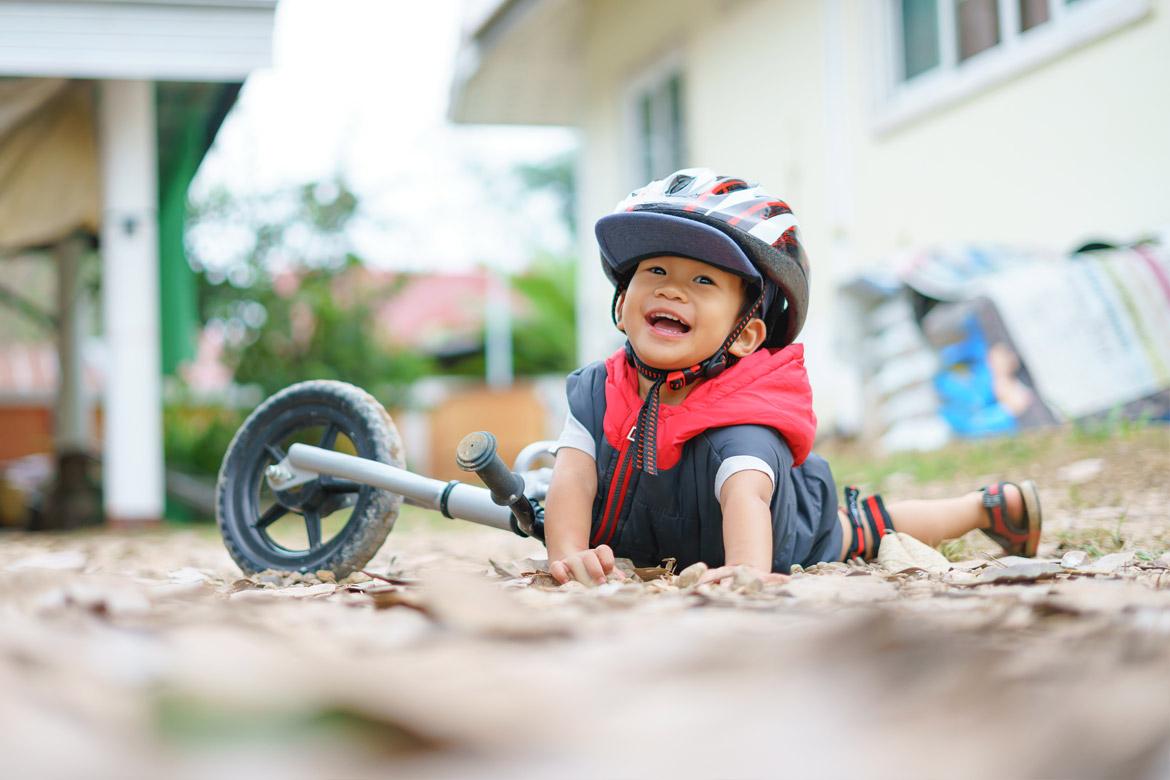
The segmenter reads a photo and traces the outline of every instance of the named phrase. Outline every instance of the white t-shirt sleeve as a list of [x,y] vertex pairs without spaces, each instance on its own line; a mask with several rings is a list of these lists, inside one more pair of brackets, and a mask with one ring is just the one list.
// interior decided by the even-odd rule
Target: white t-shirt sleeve
[[593,437],[585,427],[570,412],[567,416],[565,425],[557,441],[555,449],[559,451],[562,447],[568,447],[579,450],[596,459],[596,449]]
[[717,500],[721,500],[721,491],[726,480],[736,473],[747,470],[754,470],[764,473],[772,483],[774,492],[776,480],[773,470],[765,461],[758,457],[747,455],[738,455],[724,459],[715,475],[714,492]]

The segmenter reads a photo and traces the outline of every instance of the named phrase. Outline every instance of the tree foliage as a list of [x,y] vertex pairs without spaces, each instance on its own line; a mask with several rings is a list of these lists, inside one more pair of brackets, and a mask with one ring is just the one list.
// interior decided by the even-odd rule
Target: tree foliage
[[[196,212],[191,252],[201,267],[200,312],[205,322],[218,324],[226,333],[227,355],[238,382],[257,385],[268,395],[294,382],[310,378],[340,379],[362,386],[388,404],[400,403],[405,386],[433,370],[429,358],[406,350],[393,350],[378,339],[372,324],[372,308],[385,297],[394,293],[397,284],[364,285],[361,262],[350,252],[345,230],[359,208],[359,200],[342,180],[250,200],[238,199],[218,192]],[[199,228],[209,226],[241,238],[233,256],[208,257],[200,251],[201,241],[216,239],[199,235]]]

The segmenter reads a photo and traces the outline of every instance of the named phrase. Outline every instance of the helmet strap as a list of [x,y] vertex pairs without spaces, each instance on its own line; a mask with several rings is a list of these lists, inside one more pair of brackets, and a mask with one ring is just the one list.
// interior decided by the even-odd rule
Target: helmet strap
[[763,308],[763,294],[762,290],[753,306],[742,316],[717,351],[702,362],[685,368],[666,370],[649,366],[637,355],[628,339],[624,346],[627,362],[634,366],[639,374],[653,382],[640,409],[633,433],[633,444],[635,448],[635,467],[651,475],[657,474],[657,429],[659,418],[661,390],[664,384],[673,391],[677,391],[701,379],[713,379],[739,359],[730,352],[730,347],[734,344],[753,317]]

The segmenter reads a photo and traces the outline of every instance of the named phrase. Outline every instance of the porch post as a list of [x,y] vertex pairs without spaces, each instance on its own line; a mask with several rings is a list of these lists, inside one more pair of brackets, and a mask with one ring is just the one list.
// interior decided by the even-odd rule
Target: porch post
[[164,509],[164,484],[161,410],[160,336],[157,206],[157,138],[153,82],[143,81],[104,81],[101,85],[98,114],[102,176],[103,211],[101,233],[103,268],[102,298],[106,362],[103,431],[103,479],[105,516],[110,523],[135,524],[162,520]]
[[86,394],[82,352],[87,333],[88,303],[81,281],[81,265],[86,248],[84,239],[75,235],[64,240],[56,246],[58,274],[57,302],[59,375],[54,420],[54,446],[58,453],[90,452],[92,445],[91,409]]

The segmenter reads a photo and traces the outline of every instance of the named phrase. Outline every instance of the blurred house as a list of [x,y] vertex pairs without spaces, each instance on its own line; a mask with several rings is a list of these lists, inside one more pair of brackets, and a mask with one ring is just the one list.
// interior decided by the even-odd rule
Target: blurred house
[[[195,286],[182,248],[187,188],[247,74],[269,62],[275,0],[46,0],[42,2],[0,1],[0,286],[5,262],[15,257],[50,256],[58,269],[55,306],[40,314],[56,334],[58,354],[53,437],[58,456],[59,484],[67,491],[85,489],[84,462],[97,440],[92,431],[92,401],[83,380],[82,346],[91,330],[87,310],[86,263],[95,246],[100,254],[104,392],[102,446],[104,515],[121,521],[157,520],[162,517],[164,492],[161,420],[161,375],[195,352]],[[0,306],[35,312],[15,289],[0,289]]]
[[[471,4],[452,91],[451,118],[462,123],[570,125],[580,129],[579,222],[589,226],[633,187],[681,167],[698,165],[757,180],[789,201],[800,220],[813,268],[811,315],[803,333],[820,417],[828,425],[857,405],[857,389],[847,378],[850,355],[834,355],[840,285],[905,248],[968,240],[1069,250],[1091,237],[1134,238],[1170,223],[1170,99],[1170,0],[898,0],[795,2],[780,0],[592,0],[501,0]],[[592,232],[581,237],[579,359],[602,358],[619,343],[604,313],[611,293],[598,265]]]

